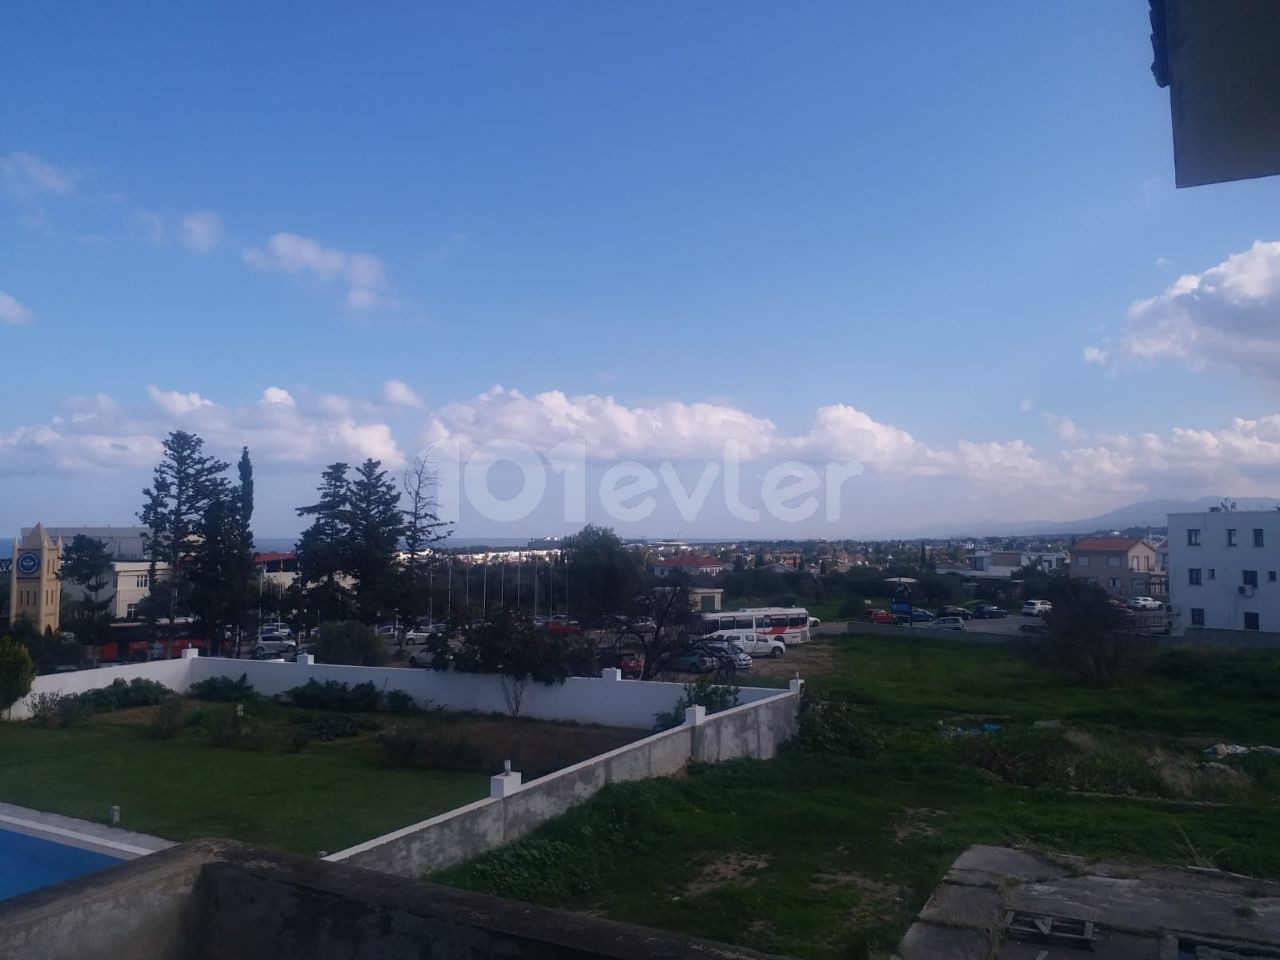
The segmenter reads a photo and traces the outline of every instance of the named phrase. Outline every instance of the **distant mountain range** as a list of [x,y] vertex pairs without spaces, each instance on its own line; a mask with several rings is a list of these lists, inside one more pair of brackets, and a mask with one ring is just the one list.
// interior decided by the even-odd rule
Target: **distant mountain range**
[[919,530],[912,536],[958,537],[965,536],[1017,536],[1083,534],[1104,530],[1120,530],[1131,527],[1165,527],[1168,513],[1205,511],[1226,501],[1235,503],[1239,510],[1272,510],[1280,506],[1280,498],[1207,496],[1192,500],[1166,499],[1137,502],[1098,516],[1070,521],[1012,521],[994,520],[951,524]]

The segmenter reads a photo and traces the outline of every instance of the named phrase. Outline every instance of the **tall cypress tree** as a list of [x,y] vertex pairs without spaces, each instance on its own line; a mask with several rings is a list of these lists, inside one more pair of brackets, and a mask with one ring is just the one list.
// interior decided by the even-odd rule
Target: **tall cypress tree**
[[[170,639],[175,635],[175,622],[179,609],[179,597],[186,585],[184,569],[195,548],[198,529],[211,502],[227,496],[228,482],[221,474],[228,468],[228,464],[204,453],[202,438],[185,431],[173,431],[163,442],[163,456],[154,471],[152,485],[143,491],[144,505],[138,516],[147,529],[144,540],[149,566],[151,603],[147,603],[148,619],[154,625],[159,610],[164,609],[168,615]],[[169,565],[169,578],[165,584],[158,583],[158,565],[163,562]]]

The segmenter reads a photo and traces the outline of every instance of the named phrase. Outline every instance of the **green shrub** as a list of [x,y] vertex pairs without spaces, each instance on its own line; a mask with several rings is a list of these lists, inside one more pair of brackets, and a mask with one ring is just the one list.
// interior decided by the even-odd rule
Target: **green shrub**
[[86,691],[75,696],[88,714],[125,709],[141,706],[154,706],[171,696],[175,693],[163,684],[142,678],[135,678],[131,682],[117,677],[107,686]]
[[64,697],[61,693],[54,691],[30,694],[27,701],[32,717],[33,722],[39,726],[48,727],[61,725],[60,705]]
[[683,695],[671,710],[655,714],[655,730],[661,731],[673,728],[682,724],[685,718],[685,711],[688,707],[696,705],[703,706],[710,715],[738,705],[740,701],[740,688],[735,685],[719,683],[711,676],[702,676],[692,683],[685,684]]
[[356,737],[362,729],[362,725],[352,717],[342,714],[328,714],[305,720],[293,726],[295,731],[300,729],[306,732],[308,740],[313,739],[323,742],[330,742],[337,739]]
[[196,699],[213,702],[249,702],[258,697],[244,672],[236,681],[224,676],[211,677],[192,684],[189,691],[190,696]]
[[182,724],[183,712],[183,706],[182,699],[176,695],[172,695],[159,704],[152,717],[150,731],[151,736],[157,739],[172,739],[178,732]]
[[379,736],[387,765],[395,767],[410,767],[457,772],[492,772],[501,761],[496,762],[486,757],[484,751],[464,735],[456,733],[425,733],[400,729],[394,727],[382,732]]
[[372,712],[378,709],[381,697],[373,682],[360,683],[350,687],[346,683],[330,680],[321,683],[312,678],[306,684],[286,690],[281,696],[297,706],[308,709],[361,712]]
[[8,710],[13,704],[28,694],[36,674],[36,670],[29,652],[24,645],[7,637],[0,637],[0,711]]
[[259,726],[248,718],[237,714],[235,710],[228,710],[215,715],[206,722],[211,744],[216,747],[252,750],[263,750],[267,744],[267,737]]
[[412,696],[400,690],[390,690],[385,695],[385,704],[388,711],[394,714],[404,714],[416,711],[416,704]]
[[790,748],[806,752],[871,759],[880,755],[884,745],[883,735],[870,724],[862,710],[855,704],[845,699],[816,697],[806,692],[801,701],[798,736],[790,743]]

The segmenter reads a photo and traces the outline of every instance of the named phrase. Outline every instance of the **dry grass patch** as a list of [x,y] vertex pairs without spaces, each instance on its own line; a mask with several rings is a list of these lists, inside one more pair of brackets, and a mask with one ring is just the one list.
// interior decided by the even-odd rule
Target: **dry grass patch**
[[756,878],[750,874],[764,869],[768,864],[768,856],[737,852],[733,852],[705,866],[697,878],[685,887],[688,896],[698,896],[726,886],[749,886],[754,883]]

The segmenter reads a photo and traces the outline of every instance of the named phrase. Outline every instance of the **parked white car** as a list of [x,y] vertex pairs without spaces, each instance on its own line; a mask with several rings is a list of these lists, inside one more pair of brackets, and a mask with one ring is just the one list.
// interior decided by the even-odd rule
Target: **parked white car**
[[292,636],[275,634],[260,635],[253,643],[253,654],[258,660],[267,657],[274,657],[277,653],[290,657],[298,652],[298,643]]
[[924,628],[945,630],[962,631],[966,629],[964,621],[960,616],[944,616],[923,624]]
[[1152,610],[1157,611],[1163,609],[1163,604],[1154,598],[1142,596],[1130,597],[1126,604],[1130,609],[1137,610]]
[[1021,609],[1021,614],[1025,616],[1043,616],[1052,612],[1053,608],[1051,603],[1045,600],[1033,599],[1025,602]]
[[734,643],[750,656],[755,658],[762,657],[780,658],[785,654],[786,644],[780,640],[765,638],[752,634],[730,635],[724,638]]

